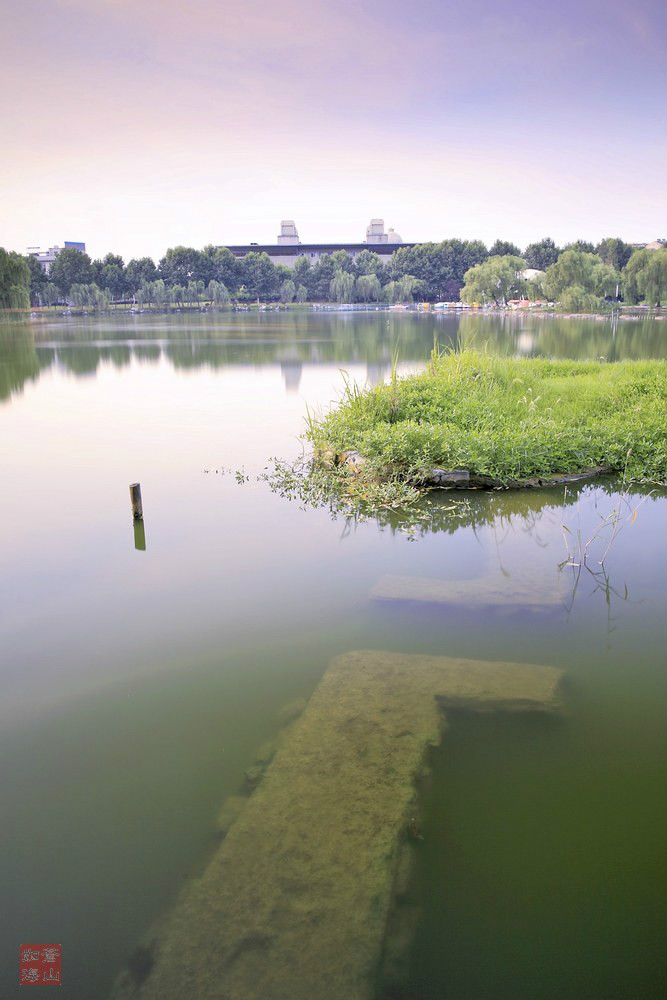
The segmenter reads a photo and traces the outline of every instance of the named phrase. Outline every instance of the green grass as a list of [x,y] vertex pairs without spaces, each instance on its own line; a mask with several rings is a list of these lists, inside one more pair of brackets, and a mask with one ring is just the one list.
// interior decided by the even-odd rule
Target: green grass
[[468,470],[472,476],[486,476],[506,484],[534,477],[573,473],[599,465],[624,474],[625,479],[667,482],[667,361],[643,361],[618,363],[504,359],[469,351],[434,355],[426,372],[363,391],[349,382],[338,408],[318,419],[310,416],[307,435],[324,461],[333,464],[345,452],[357,450],[365,460],[360,476],[366,483],[396,480],[420,484],[432,468]]

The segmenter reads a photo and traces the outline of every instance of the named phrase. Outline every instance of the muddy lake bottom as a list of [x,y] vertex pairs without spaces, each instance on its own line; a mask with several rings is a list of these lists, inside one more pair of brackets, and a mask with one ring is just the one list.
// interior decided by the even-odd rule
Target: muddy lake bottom
[[[278,734],[282,707],[317,691],[331,662],[355,650],[549,666],[563,672],[563,709],[555,715],[482,713],[446,708],[443,741],[429,752],[430,773],[420,783],[420,837],[415,842],[410,896],[419,913],[396,997],[432,1000],[637,999],[665,996],[665,680],[667,569],[666,492],[641,488],[621,498],[617,481],[607,479],[548,490],[442,495],[442,505],[465,504],[424,533],[348,520],[283,499],[258,479],[271,457],[297,457],[306,408],[329,407],[343,387],[343,371],[361,385],[388,377],[397,346],[400,372],[420,370],[437,339],[441,346],[472,346],[507,355],[621,359],[667,356],[664,325],[648,319],[614,328],[604,322],[528,317],[443,317],[384,314],[145,316],[92,319],[45,318],[0,327],[0,459],[3,467],[0,621],[0,786],[3,804],[1,997],[19,996],[18,948],[24,942],[62,942],[64,996],[79,1000],[109,997],[115,977],[155,923],[217,852],[216,817],[225,799],[238,794],[259,747]],[[594,550],[588,570],[562,564],[617,504],[638,516],[621,530],[601,568],[603,543]],[[389,578],[436,583],[452,600],[378,599],[378,583]],[[127,484],[139,480],[143,489],[145,550],[136,549]]]

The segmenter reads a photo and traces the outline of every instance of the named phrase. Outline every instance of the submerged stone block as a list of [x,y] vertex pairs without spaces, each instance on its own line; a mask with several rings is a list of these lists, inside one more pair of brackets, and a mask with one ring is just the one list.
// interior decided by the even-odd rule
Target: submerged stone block
[[372,1000],[381,968],[384,941],[393,896],[406,882],[401,857],[407,838],[407,825],[414,814],[415,786],[429,747],[439,742],[443,725],[442,705],[461,708],[552,711],[558,708],[560,672],[550,667],[359,650],[335,658],[269,766],[264,779],[228,830],[224,841],[201,878],[185,888],[154,944],[150,974],[140,985],[128,975],[120,978],[113,997],[149,1000],[330,1000]]
[[304,697],[300,697],[289,702],[282,706],[277,715],[278,722],[283,728],[290,724],[302,713],[306,706],[308,700]]
[[498,575],[467,580],[450,580],[425,577],[394,575],[385,575],[378,580],[371,592],[371,598],[378,600],[429,603],[444,605],[477,607],[488,606],[534,608],[559,606],[563,601],[563,588],[560,578],[525,579],[520,576],[508,577]]
[[248,796],[234,795],[228,797],[224,802],[217,815],[215,823],[215,831],[222,837],[226,836],[229,830],[247,804]]

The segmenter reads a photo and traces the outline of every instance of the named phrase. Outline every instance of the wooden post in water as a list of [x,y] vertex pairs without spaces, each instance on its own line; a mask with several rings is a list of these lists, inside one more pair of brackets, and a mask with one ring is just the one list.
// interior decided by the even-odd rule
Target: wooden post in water
[[134,483],[129,486],[132,506],[132,511],[134,519],[143,519],[143,512],[141,492],[141,487],[139,483]]

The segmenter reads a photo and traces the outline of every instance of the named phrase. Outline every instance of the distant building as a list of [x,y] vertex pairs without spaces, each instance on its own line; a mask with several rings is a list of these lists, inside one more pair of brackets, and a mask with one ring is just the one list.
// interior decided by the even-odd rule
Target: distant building
[[74,249],[83,253],[86,249],[85,243],[81,242],[77,242],[65,241],[63,247],[55,246],[43,251],[37,247],[29,247],[27,250],[28,254],[36,258],[44,270],[48,275],[51,265],[60,252],[64,249]]
[[323,256],[342,250],[354,258],[363,251],[369,249],[383,257],[389,257],[400,246],[414,246],[414,243],[404,243],[400,235],[392,229],[385,233],[383,219],[372,219],[366,230],[366,240],[358,243],[301,243],[294,220],[283,220],[276,244],[265,244],[251,243],[247,245],[231,245],[227,247],[236,257],[242,258],[251,252],[266,253],[274,263],[293,267],[301,257],[307,258],[310,264],[314,264]]
[[663,238],[661,239],[657,239],[648,243],[642,243],[630,244],[635,249],[639,249],[658,250],[663,249],[667,245],[665,239]]

